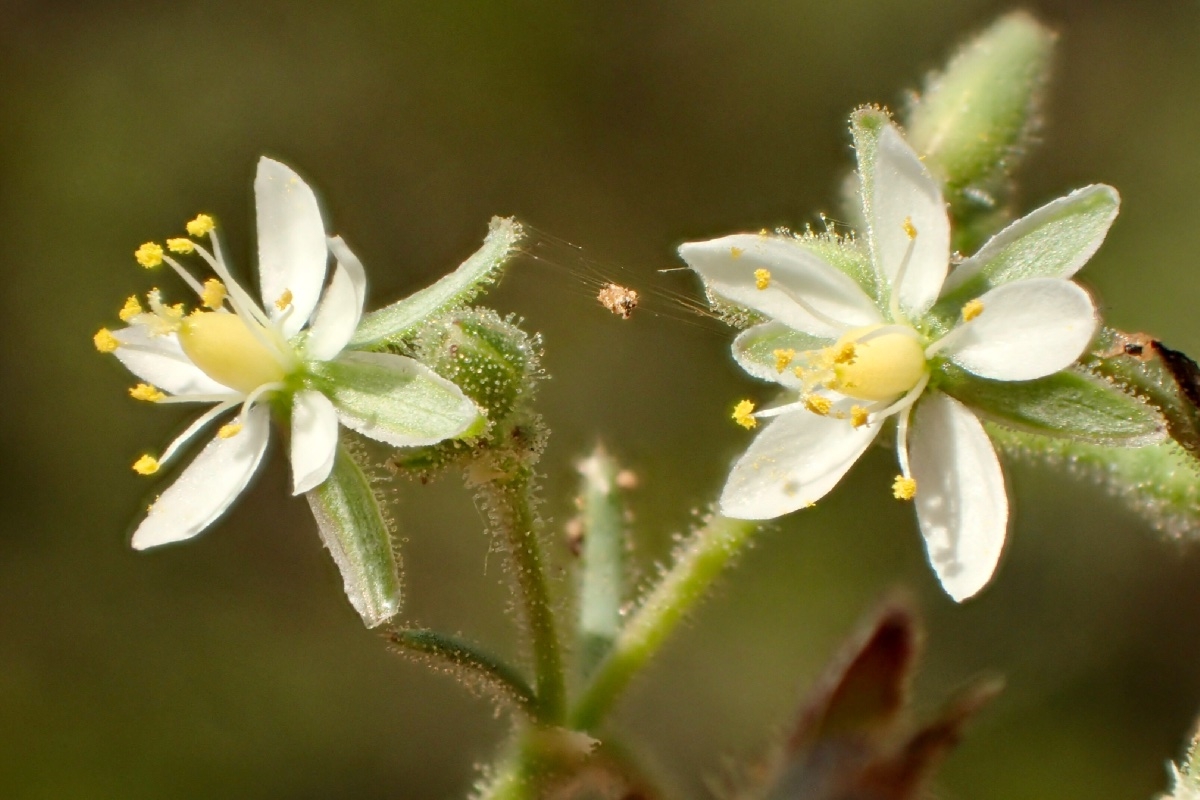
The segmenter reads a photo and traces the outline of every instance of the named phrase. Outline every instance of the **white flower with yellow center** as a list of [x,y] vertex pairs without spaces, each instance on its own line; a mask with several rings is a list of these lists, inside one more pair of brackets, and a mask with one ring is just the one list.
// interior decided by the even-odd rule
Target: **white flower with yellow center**
[[[327,238],[315,194],[293,170],[274,160],[262,158],[255,179],[261,305],[231,276],[211,218],[202,214],[186,225],[190,238],[168,239],[168,252],[199,255],[215,275],[202,283],[158,244],[146,243],[134,255],[146,269],[168,263],[196,293],[201,306],[188,314],[182,304],[166,305],[157,289],[149,291],[145,305],[134,295],[118,313],[127,326],[95,334],[96,349],[113,354],[142,382],[129,391],[134,398],[155,403],[194,403],[212,405],[158,456],[144,455],[134,464],[134,471],[147,476],[174,459],[201,430],[222,419],[216,435],[158,498],[132,536],[133,548],[142,549],[191,538],[213,523],[246,488],[266,451],[273,408],[288,427],[293,492],[301,495],[328,479],[338,450],[339,424],[394,447],[426,445],[465,434],[481,421],[477,406],[457,387],[410,357],[348,349],[362,318],[366,281],[362,266],[339,237]],[[326,284],[330,255],[337,265]],[[211,250],[199,243],[207,237]]]
[[940,188],[894,125],[884,122],[859,139],[859,175],[867,233],[867,251],[856,240],[748,233],[683,245],[679,252],[717,301],[748,309],[770,319],[744,331],[734,344],[735,357],[747,372],[796,392],[794,401],[756,413],[748,401],[738,405],[733,418],[748,428],[771,418],[733,467],[720,500],[721,513],[738,519],[769,519],[811,505],[830,491],[877,437],[890,417],[896,420],[896,450],[901,471],[892,488],[896,498],[913,500],[930,561],[947,592],[958,601],[972,596],[989,581],[1004,545],[1008,515],[1004,480],[996,453],[978,416],[951,394],[950,383],[1001,394],[1008,382],[1032,382],[1066,369],[1081,356],[1097,330],[1096,310],[1089,295],[1069,279],[1099,247],[1117,211],[1117,193],[1107,186],[1092,186],[1057,200],[1007,227],[951,273],[950,224]]

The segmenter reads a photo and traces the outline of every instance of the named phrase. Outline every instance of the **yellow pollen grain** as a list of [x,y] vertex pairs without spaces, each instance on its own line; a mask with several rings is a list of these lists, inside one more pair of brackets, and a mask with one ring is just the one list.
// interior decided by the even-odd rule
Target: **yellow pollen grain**
[[123,306],[118,313],[119,318],[124,322],[128,322],[136,316],[140,314],[144,311],[136,295],[131,295],[125,302]]
[[163,399],[165,395],[162,391],[152,385],[144,383],[140,383],[129,390],[129,394],[133,399],[149,402],[157,402]]
[[241,423],[230,423],[221,427],[218,432],[218,437],[222,439],[228,439],[238,434],[242,430],[243,426]]
[[739,425],[747,429],[752,429],[757,426],[757,421],[753,415],[755,404],[749,400],[741,400],[735,407],[732,414],[732,419]]
[[200,214],[186,224],[186,229],[189,235],[193,237],[201,237],[211,232],[216,227],[213,219],[210,215],[204,214]]
[[193,242],[187,238],[178,237],[166,239],[167,248],[172,252],[180,254],[189,254],[195,251],[195,246]]
[[102,353],[112,353],[118,348],[120,343],[110,331],[105,328],[101,328],[93,337],[94,344],[97,350]]
[[832,407],[832,402],[829,398],[819,395],[808,395],[803,398],[804,406],[813,413],[822,416],[828,415]]
[[291,304],[293,300],[293,294],[289,288],[283,292],[274,304],[278,310],[282,311],[287,308],[287,306]]
[[859,428],[867,424],[869,420],[869,413],[865,407],[857,405],[853,405],[850,411],[850,419],[851,423],[854,428]]
[[979,316],[984,310],[984,304],[977,298],[971,300],[964,305],[961,311],[962,317],[965,322],[971,321]]
[[754,275],[756,288],[760,290],[765,290],[770,285],[771,277],[770,271],[764,268],[755,269]]
[[141,266],[148,269],[156,267],[163,263],[163,248],[158,244],[154,242],[146,242],[137,249],[134,254],[137,261]]
[[742,248],[734,247],[730,247],[730,253],[731,257],[736,260],[736,259],[740,258],[743,253],[744,252]]
[[830,352],[830,359],[833,364],[850,364],[854,363],[856,356],[855,342],[845,342],[837,350]]
[[777,372],[781,373],[789,366],[796,355],[796,350],[789,348],[787,349],[777,349],[773,350],[773,355],[775,359],[775,367]]
[[142,455],[131,467],[137,474],[145,476],[151,475],[157,472],[160,466],[158,460],[148,455]]
[[227,291],[225,285],[219,280],[215,278],[211,278],[206,280],[201,298],[203,305],[208,308],[214,310],[221,308],[227,295]]
[[903,228],[907,237],[911,240],[915,239],[918,233],[917,229],[913,225],[911,217],[906,217],[903,223]]
[[914,478],[897,475],[894,481],[892,489],[895,499],[902,500],[911,500],[915,497],[917,489],[917,484]]

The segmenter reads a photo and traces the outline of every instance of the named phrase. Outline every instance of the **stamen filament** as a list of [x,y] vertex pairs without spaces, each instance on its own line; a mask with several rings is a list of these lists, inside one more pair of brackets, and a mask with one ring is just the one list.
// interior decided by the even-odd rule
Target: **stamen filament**
[[[890,287],[891,292],[889,300],[889,313],[893,321],[907,325],[908,321],[900,305],[900,289],[907,272],[915,247],[916,231],[913,229],[903,258]],[[910,229],[911,221],[906,220]]]
[[199,297],[203,297],[204,291],[203,287],[180,263],[170,256],[164,254],[161,259],[170,266],[188,285]]
[[159,459],[159,465],[163,464],[170,460],[180,449],[205,427],[220,415],[228,411],[237,405],[237,400],[220,403],[200,416],[174,440],[170,444]]

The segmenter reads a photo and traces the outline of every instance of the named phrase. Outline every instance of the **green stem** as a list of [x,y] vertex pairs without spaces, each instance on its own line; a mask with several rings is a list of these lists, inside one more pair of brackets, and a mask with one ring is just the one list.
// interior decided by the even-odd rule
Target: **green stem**
[[482,496],[494,530],[505,538],[505,549],[512,561],[511,565],[518,588],[532,647],[536,674],[536,694],[538,718],[547,724],[561,724],[565,714],[565,680],[558,631],[546,579],[537,522],[532,506],[530,475],[528,469],[520,466],[512,477],[492,482],[485,486]]
[[394,629],[389,632],[389,640],[394,644],[410,652],[449,664],[467,681],[483,688],[491,693],[512,701],[524,712],[534,717],[536,713],[536,698],[533,690],[521,674],[509,664],[472,644],[450,636],[424,629]]
[[600,664],[571,715],[571,726],[578,730],[592,730],[598,725],[633,677],[659,649],[666,638],[699,600],[731,560],[740,553],[757,527],[757,523],[714,516],[705,526],[695,533],[670,570],[651,591],[625,626],[608,655]]

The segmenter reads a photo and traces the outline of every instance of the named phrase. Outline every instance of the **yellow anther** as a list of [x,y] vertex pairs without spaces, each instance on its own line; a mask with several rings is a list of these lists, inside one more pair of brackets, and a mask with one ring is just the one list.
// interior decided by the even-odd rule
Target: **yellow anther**
[[742,248],[734,247],[730,247],[730,253],[731,257],[736,260],[736,259],[740,258],[743,253],[744,252]]
[[137,474],[145,476],[153,474],[157,472],[160,466],[158,460],[148,455],[142,455],[131,467]]
[[189,254],[195,251],[195,246],[193,242],[187,238],[178,237],[166,239],[166,243],[169,250],[175,253],[184,254]]
[[157,267],[163,263],[163,250],[161,246],[154,242],[148,242],[141,245],[135,252],[135,258],[140,265],[147,269]]
[[200,237],[209,233],[216,227],[213,219],[210,215],[204,214],[200,214],[186,224],[186,229],[189,235],[193,237]]
[[915,239],[918,233],[917,229],[913,225],[911,217],[906,217],[903,223],[903,229],[910,240]]
[[228,439],[238,434],[242,430],[243,426],[241,423],[231,423],[223,426],[218,430],[218,437],[222,439]]
[[741,400],[735,407],[732,414],[732,419],[739,425],[747,429],[752,429],[757,426],[757,421],[753,415],[755,404],[749,400]]
[[149,402],[157,402],[163,399],[165,395],[161,390],[149,384],[144,383],[140,383],[129,390],[129,394],[133,399]]
[[812,394],[804,397],[803,400],[805,407],[811,412],[820,416],[825,416],[829,414],[832,407],[832,401],[828,398],[821,395]]
[[125,303],[118,313],[119,318],[123,321],[128,322],[134,317],[140,314],[144,311],[136,295],[131,295],[125,302]]
[[850,411],[850,419],[851,423],[854,428],[859,428],[867,424],[869,420],[869,412],[863,406],[853,405]]
[[225,285],[219,280],[215,278],[209,278],[204,285],[204,290],[201,296],[202,304],[208,308],[214,310],[221,308],[227,295],[227,291]]
[[917,484],[914,478],[897,475],[894,481],[892,489],[894,498],[900,500],[911,500],[915,497],[917,489]]
[[984,304],[977,298],[969,301],[963,306],[961,312],[964,322],[968,322],[978,317],[984,310]]
[[101,328],[93,337],[94,344],[97,350],[102,353],[112,353],[119,347],[120,343],[110,331],[105,328]]
[[278,310],[282,311],[287,308],[287,306],[291,304],[293,300],[293,294],[289,288],[283,292],[274,304]]
[[789,348],[787,349],[776,349],[772,352],[775,359],[775,367],[777,372],[782,373],[790,364],[796,355],[796,350]]
[[754,275],[756,288],[760,290],[765,290],[770,285],[771,275],[770,271],[764,268],[755,269]]
[[854,341],[848,341],[835,346],[835,349],[830,352],[830,359],[832,364],[839,364],[846,365],[853,364],[856,358],[856,346]]

